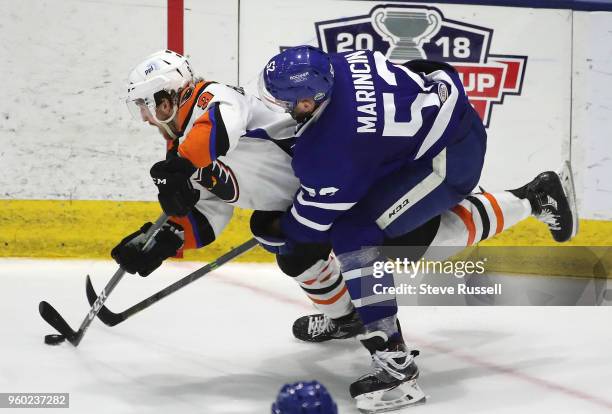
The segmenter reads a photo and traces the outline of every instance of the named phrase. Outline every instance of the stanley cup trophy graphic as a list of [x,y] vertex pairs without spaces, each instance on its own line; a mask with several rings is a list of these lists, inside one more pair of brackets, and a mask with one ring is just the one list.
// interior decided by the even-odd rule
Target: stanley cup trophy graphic
[[422,44],[427,41],[439,31],[440,25],[442,19],[438,12],[426,9],[413,9],[393,7],[377,9],[372,16],[373,28],[391,45],[387,53],[387,57],[391,62],[400,63],[415,59],[422,59],[426,58],[425,54],[422,48]]

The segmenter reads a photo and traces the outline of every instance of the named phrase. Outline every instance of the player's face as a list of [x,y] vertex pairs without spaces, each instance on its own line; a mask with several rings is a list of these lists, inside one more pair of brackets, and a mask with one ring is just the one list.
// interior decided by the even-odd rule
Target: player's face
[[126,100],[127,105],[131,115],[135,119],[139,118],[143,121],[159,129],[160,133],[167,139],[172,139],[176,138],[177,132],[176,123],[174,118],[175,112],[174,107],[171,101],[167,99],[163,101],[158,105],[147,105],[145,100],[140,98]]
[[301,99],[296,105],[291,113],[292,117],[298,122],[302,122],[308,118],[313,113],[316,108],[315,100],[311,99]]
[[157,127],[160,133],[167,139],[171,139],[176,138],[176,134],[177,132],[174,119],[168,122],[163,122],[173,117],[174,113],[174,109],[171,102],[166,99],[155,107],[155,115],[153,115],[149,107],[143,103],[139,105],[141,119],[151,125]]
[[140,113],[140,117],[143,122],[147,122],[149,124],[153,126],[159,126],[159,122],[155,118],[155,116],[159,116],[159,115],[156,109],[156,115],[154,116],[151,111],[152,109],[148,106],[144,102],[137,102],[136,104]]
[[137,106],[139,107],[142,121],[149,123],[151,125],[155,125],[155,120],[148,107],[143,103]]

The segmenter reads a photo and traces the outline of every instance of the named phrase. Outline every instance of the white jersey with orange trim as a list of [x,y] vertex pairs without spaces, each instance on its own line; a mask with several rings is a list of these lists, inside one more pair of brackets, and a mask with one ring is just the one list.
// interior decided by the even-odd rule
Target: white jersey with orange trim
[[182,92],[177,117],[177,123],[182,134],[175,148],[180,156],[189,159],[198,169],[191,178],[194,188],[200,190],[201,198],[196,207],[187,217],[175,220],[185,227],[185,248],[196,248],[210,243],[227,225],[232,215],[234,206],[247,209],[271,211],[285,211],[291,204],[299,185],[291,166],[291,147],[296,124],[289,115],[272,112],[256,97],[246,95],[238,88],[211,82],[199,82],[192,88]]

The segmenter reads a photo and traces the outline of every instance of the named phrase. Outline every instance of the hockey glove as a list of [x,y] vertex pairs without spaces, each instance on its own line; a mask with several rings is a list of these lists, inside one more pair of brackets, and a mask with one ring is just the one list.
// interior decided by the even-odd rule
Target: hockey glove
[[144,224],[140,230],[131,234],[125,238],[115,247],[111,250],[111,255],[116,262],[125,270],[131,274],[139,273],[143,277],[147,276],[160,266],[165,259],[176,255],[177,251],[182,247],[184,240],[183,228],[178,224],[171,222],[167,222],[155,236],[154,240],[147,250],[141,251],[145,241],[145,233],[153,223],[149,222]]
[[154,164],[150,171],[151,176],[159,191],[158,198],[163,211],[170,216],[186,216],[199,200],[199,191],[193,188],[189,177],[197,170],[188,159],[180,157],[174,157],[167,160],[158,162]]
[[264,249],[274,254],[283,255],[287,255],[292,253],[294,249],[294,243],[285,237],[280,230],[280,217],[285,213],[276,211],[255,211],[252,215],[250,221],[251,231],[255,238]]

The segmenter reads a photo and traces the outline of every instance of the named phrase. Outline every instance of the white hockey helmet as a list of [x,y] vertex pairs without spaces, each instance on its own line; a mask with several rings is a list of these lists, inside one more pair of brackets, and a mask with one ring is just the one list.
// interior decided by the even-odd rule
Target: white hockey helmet
[[128,91],[126,103],[132,117],[137,120],[145,120],[151,118],[161,124],[169,123],[175,116],[177,111],[177,105],[175,105],[173,115],[164,121],[156,118],[156,94],[162,91],[166,91],[171,95],[194,81],[193,72],[187,58],[175,52],[168,50],[162,50],[151,55],[145,59],[131,71],[128,77]]

